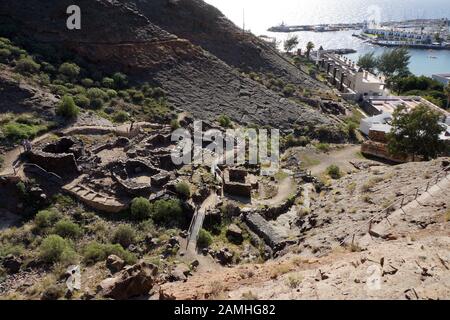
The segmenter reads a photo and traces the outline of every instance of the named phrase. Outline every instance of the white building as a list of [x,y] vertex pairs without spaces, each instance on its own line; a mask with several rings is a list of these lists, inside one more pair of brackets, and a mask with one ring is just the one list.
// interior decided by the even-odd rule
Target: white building
[[358,100],[366,96],[382,96],[385,91],[385,80],[383,77],[379,77],[361,68],[354,62],[346,57],[332,53],[328,53],[320,54],[320,51],[318,54],[317,62],[320,68],[327,73],[330,82],[338,88],[343,93],[353,97],[354,100]]
[[369,134],[370,130],[374,130],[381,131],[386,133],[390,132],[391,128],[390,124],[392,120],[392,114],[390,113],[384,113],[382,114],[367,118],[361,120],[360,125],[360,131],[367,136],[369,136]]
[[379,28],[364,28],[363,33],[376,35],[384,39],[389,40],[396,40],[416,42],[424,43],[428,43],[428,44],[433,42],[433,34],[421,31],[408,31],[399,29]]

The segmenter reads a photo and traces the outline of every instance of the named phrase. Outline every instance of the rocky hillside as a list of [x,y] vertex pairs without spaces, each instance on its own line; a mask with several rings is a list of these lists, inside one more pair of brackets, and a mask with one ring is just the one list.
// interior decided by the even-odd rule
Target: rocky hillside
[[298,84],[306,88],[314,88],[324,90],[329,90],[326,86],[306,75],[273,49],[252,34],[245,33],[230,21],[217,9],[201,0],[185,0],[177,1],[158,0],[154,1],[123,1],[142,12],[154,23],[168,31],[182,38],[186,39],[210,52],[231,66],[245,70],[266,73],[272,73],[286,81]]
[[[449,272],[450,263],[449,248],[450,200],[447,195],[450,187],[449,179],[443,178],[442,167],[448,165],[448,159],[439,159],[428,162],[406,164],[392,167],[367,162],[362,167],[359,163],[355,172],[332,184],[329,190],[312,196],[316,198],[310,212],[303,213],[304,239],[287,249],[283,257],[261,264],[247,264],[216,272],[197,273],[184,284],[164,284],[161,293],[165,298],[188,299],[397,299],[447,299],[450,293]],[[415,187],[420,187],[420,197],[414,202],[414,196],[405,200],[409,205],[392,213],[387,220],[379,210],[383,208],[384,201],[414,194]],[[428,193],[423,191],[425,185],[434,186],[438,172],[442,174],[439,186],[430,187]],[[372,230],[369,234],[369,219],[376,216]],[[389,232],[380,232],[382,224]],[[353,245],[351,235],[356,232]]]
[[[143,1],[138,2],[103,0],[77,2],[82,11],[82,30],[70,32],[66,27],[66,8],[73,3],[67,0],[57,2],[32,0],[10,3],[0,2],[0,17],[5,30],[9,30],[11,35],[22,37],[35,46],[50,45],[58,49],[67,48],[94,64],[100,69],[106,68],[123,71],[134,75],[134,79],[140,81],[150,81],[162,87],[167,93],[169,103],[175,108],[192,112],[195,117],[212,120],[221,114],[227,114],[235,121],[245,124],[270,125],[286,129],[295,125],[327,126],[332,129],[335,123],[318,110],[304,104],[297,104],[239,73],[235,67],[283,75],[286,80],[308,89],[324,88],[321,84],[307,76],[277,54],[263,46],[257,39],[251,36],[242,38],[237,28],[216,10],[200,1]],[[204,21],[196,27],[196,21]],[[242,57],[236,61],[231,57]],[[220,33],[224,39],[217,37]]]

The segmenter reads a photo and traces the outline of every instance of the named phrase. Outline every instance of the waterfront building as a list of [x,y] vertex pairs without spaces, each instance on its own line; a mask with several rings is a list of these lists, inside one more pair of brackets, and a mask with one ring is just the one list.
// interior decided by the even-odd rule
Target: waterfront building
[[433,44],[435,34],[421,30],[420,31],[416,30],[404,30],[400,29],[380,28],[364,28],[363,33],[372,35],[376,35],[379,39],[391,41],[402,41],[421,44]]
[[450,73],[445,73],[447,74],[438,74],[432,75],[432,78],[437,81],[441,83],[445,86],[449,84],[450,82]]
[[320,50],[317,54],[317,62],[319,66],[327,75],[331,84],[335,86],[341,93],[344,98],[357,101],[370,96],[382,96],[385,91],[385,81],[384,77],[374,75],[368,71],[363,69],[351,60],[343,56],[332,53],[321,53]]

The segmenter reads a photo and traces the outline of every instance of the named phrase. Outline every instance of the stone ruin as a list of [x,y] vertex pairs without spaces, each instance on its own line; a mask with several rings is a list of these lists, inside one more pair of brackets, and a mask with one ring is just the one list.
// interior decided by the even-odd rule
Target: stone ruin
[[79,174],[79,169],[78,164],[76,159],[80,158],[84,153],[83,143],[78,139],[71,137],[64,137],[54,142],[48,143],[38,148],[31,150],[28,155],[29,161],[48,171],[53,172],[59,175]]
[[[100,135],[91,145],[87,146],[79,139],[72,136],[64,136],[53,142],[36,145],[28,155],[28,166],[35,169],[27,171],[37,177],[54,176],[61,177],[57,182],[64,190],[92,208],[106,212],[115,213],[126,209],[133,198],[137,196],[141,196],[151,199],[158,199],[172,193],[166,187],[167,183],[176,178],[175,169],[177,169],[170,159],[171,151],[174,147],[171,143],[170,126],[161,126],[155,129],[156,134],[141,132],[132,138],[107,136],[108,142],[103,140],[104,135]],[[85,136],[96,136],[86,132]],[[83,132],[78,134],[83,136]]]
[[250,183],[247,169],[237,168],[230,168],[224,171],[226,172],[224,174],[223,189],[224,192],[233,196],[237,196],[247,198],[251,198],[252,190],[256,187]]

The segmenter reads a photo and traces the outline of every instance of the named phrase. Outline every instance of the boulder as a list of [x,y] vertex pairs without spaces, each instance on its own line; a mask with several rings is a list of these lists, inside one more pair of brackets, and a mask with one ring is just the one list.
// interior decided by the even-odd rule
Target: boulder
[[242,230],[235,224],[232,224],[227,227],[226,234],[227,239],[231,242],[238,245],[242,244],[243,240]]
[[169,244],[171,247],[175,247],[177,244],[179,247],[180,242],[179,238],[174,236],[169,239]]
[[132,266],[128,266],[113,277],[103,280],[100,284],[97,289],[100,295],[104,297],[111,298],[119,300],[123,300],[142,295],[148,294],[155,283],[158,270],[156,266],[144,262],[140,262]]
[[197,260],[193,260],[190,265],[191,269],[196,269],[200,264],[201,263]]
[[173,282],[180,281],[186,281],[188,276],[190,275],[190,268],[183,264],[179,264],[171,271],[169,277],[169,281]]
[[22,260],[18,257],[16,257],[12,255],[9,255],[5,257],[2,264],[3,266],[9,274],[14,274],[19,272],[22,264]]
[[234,254],[227,248],[223,248],[216,253],[216,257],[219,263],[223,265],[231,264],[232,263]]
[[113,274],[119,272],[125,265],[125,261],[119,257],[115,255],[109,255],[106,261],[106,266]]

